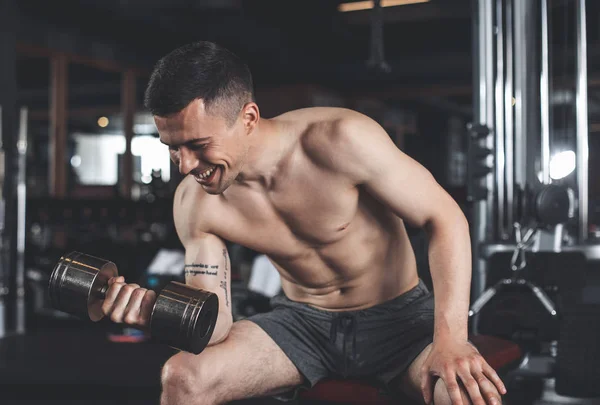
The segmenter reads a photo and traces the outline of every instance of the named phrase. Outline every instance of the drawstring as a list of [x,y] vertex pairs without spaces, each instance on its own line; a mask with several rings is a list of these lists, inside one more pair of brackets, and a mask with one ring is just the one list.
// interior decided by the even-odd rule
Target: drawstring
[[330,332],[330,342],[335,345],[337,337],[338,329],[342,327],[343,340],[342,349],[344,360],[344,372],[346,372],[348,367],[348,357],[346,351],[347,334],[351,333],[352,339],[352,347],[351,358],[354,362],[356,358],[356,347],[357,323],[354,315],[346,314],[335,315],[332,321]]

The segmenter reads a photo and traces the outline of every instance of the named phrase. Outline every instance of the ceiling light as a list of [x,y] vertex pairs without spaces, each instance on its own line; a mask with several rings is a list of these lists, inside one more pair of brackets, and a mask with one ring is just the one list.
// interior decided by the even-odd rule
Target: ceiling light
[[98,126],[103,128],[107,127],[109,123],[109,119],[108,118],[103,116],[104,117],[100,117],[97,122]]
[[[341,12],[348,12],[353,11],[364,10],[373,8],[374,2],[372,1],[356,1],[358,2],[343,3],[338,6],[338,10]],[[396,6],[413,4],[426,3],[431,0],[381,0],[381,7],[391,7]]]

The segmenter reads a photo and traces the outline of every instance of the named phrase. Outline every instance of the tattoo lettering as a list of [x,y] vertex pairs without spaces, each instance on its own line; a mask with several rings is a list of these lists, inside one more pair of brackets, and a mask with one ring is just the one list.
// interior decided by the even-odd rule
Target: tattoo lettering
[[223,253],[225,266],[224,273],[224,280],[220,282],[220,287],[224,290],[225,300],[226,306],[229,307],[229,300],[227,286],[228,265],[226,264],[228,263],[227,250],[223,248]]
[[[198,263],[199,264],[192,263],[194,264],[186,264],[184,267],[184,273],[187,275],[212,275],[216,276],[218,273],[218,265],[213,265]],[[207,270],[200,270],[205,269]]]
[[205,268],[218,269],[218,265],[211,265],[199,263],[197,264],[187,264],[186,263],[185,268]]

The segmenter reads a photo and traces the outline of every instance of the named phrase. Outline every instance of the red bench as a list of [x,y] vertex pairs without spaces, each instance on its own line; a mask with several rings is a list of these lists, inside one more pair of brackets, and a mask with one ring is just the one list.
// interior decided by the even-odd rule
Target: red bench
[[[394,402],[388,397],[381,395],[378,388],[366,382],[358,380],[346,380],[329,379],[320,381],[311,390],[305,391],[300,394],[300,403],[311,403],[315,401],[335,403],[342,403],[352,405],[366,404],[377,405],[392,405]],[[514,364],[520,360],[522,356],[522,351],[518,345],[509,341],[491,336],[479,335],[477,336],[471,336],[471,340],[491,367],[498,371],[500,371]]]

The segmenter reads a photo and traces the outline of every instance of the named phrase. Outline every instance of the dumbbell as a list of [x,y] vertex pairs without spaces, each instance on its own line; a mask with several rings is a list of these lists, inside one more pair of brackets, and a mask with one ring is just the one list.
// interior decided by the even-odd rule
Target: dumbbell
[[[198,354],[206,347],[212,335],[218,314],[218,298],[216,294],[181,283],[172,281],[159,292],[151,312],[150,329],[152,338],[180,350]],[[117,265],[110,261],[78,252],[72,252],[61,257],[51,273],[48,290],[51,304],[54,308],[73,315],[88,317],[95,322],[101,320],[104,316],[101,309],[108,287],[108,281],[113,277],[118,277]]]

